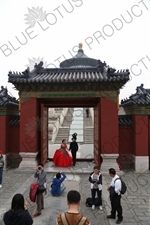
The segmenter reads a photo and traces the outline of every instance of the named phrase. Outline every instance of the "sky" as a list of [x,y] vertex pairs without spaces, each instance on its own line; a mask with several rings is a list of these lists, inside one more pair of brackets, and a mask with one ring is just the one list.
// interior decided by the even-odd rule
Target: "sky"
[[130,69],[130,79],[120,92],[120,100],[130,96],[136,92],[136,87],[143,83],[145,88],[150,88],[150,34],[149,30],[150,14],[150,0],[144,0],[135,1],[131,0],[44,0],[40,1],[36,0],[17,0],[0,0],[0,77],[0,86],[7,87],[10,95],[18,98],[18,91],[14,90],[14,86],[8,82],[8,71],[23,72],[28,66],[32,69],[34,64],[42,60],[45,67],[59,67],[59,62],[65,61],[65,58],[72,58],[77,52],[79,43],[83,43],[83,49],[85,54],[91,58],[99,59],[117,70]]

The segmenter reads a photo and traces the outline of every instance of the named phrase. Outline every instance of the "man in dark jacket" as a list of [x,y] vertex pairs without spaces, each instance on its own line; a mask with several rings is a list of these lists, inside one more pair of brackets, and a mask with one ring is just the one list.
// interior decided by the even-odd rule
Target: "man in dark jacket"
[[73,156],[73,166],[75,166],[76,162],[76,153],[78,150],[78,143],[74,140],[76,139],[72,138],[72,142],[70,144],[69,150],[71,150],[72,158]]

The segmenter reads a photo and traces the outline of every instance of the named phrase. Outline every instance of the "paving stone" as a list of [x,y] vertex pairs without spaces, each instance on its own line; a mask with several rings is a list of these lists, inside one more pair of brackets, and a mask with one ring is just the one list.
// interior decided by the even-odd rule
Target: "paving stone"
[[144,216],[147,215],[143,212],[135,212],[137,216]]
[[[103,212],[97,209],[93,210],[85,206],[85,201],[87,197],[90,197],[90,185],[88,181],[88,174],[83,174],[83,172],[77,175],[73,169],[72,174],[68,175],[68,180],[66,180],[67,189],[60,198],[54,198],[49,191],[45,197],[44,195],[45,203],[45,208],[42,212],[42,216],[38,217],[34,224],[35,225],[51,225],[55,224],[56,216],[67,209],[66,199],[67,191],[74,188],[80,191],[82,197],[81,208],[81,212],[90,219],[92,225],[97,225],[99,224],[104,225],[115,224],[115,220],[107,220],[106,215],[110,210],[110,203],[107,190],[106,192],[107,185],[110,185],[111,179],[108,175],[104,174],[103,179],[106,183],[103,187],[103,202],[104,208]],[[150,185],[150,173],[145,173],[141,175],[136,174],[131,171],[126,170],[124,174],[123,179],[128,185],[127,193],[122,197],[123,215],[124,216],[123,225],[150,225]],[[20,171],[12,169],[4,172],[3,188],[0,189],[0,225],[3,224],[2,220],[2,216],[5,210],[8,210],[10,207],[12,196],[18,191],[23,193],[26,201],[28,202],[29,207],[29,211],[32,216],[36,208],[36,204],[30,202],[29,197],[29,183],[34,180],[33,175],[34,171]],[[55,173],[47,173],[48,186],[50,187],[53,177]],[[90,167],[86,163],[84,161],[84,167]],[[82,162],[79,167],[82,168]],[[93,167],[93,164],[90,166]],[[36,222],[39,220],[39,223]]]
[[[123,225],[139,225],[135,222],[127,222],[123,221]],[[140,225],[141,225],[141,224],[140,223]]]

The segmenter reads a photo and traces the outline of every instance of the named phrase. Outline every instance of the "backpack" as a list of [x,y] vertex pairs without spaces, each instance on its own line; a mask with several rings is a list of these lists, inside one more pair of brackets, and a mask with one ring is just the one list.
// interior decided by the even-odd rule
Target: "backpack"
[[123,178],[118,177],[120,178],[116,178],[114,182],[114,184],[116,180],[120,179],[121,181],[121,189],[120,193],[123,194],[125,194],[127,190],[127,187],[125,183],[122,179]]
[[32,183],[30,186],[30,190],[29,197],[32,202],[35,202],[36,198],[36,196],[39,184],[36,182]]
[[[92,207],[92,198],[88,197],[86,200],[86,206],[88,207]],[[99,202],[98,198],[95,198],[95,206],[99,206]]]
[[[62,221],[63,225],[70,225],[72,224],[68,224],[67,220],[66,219],[65,213],[62,213],[61,216]],[[87,219],[86,217],[82,216],[82,217],[79,223],[77,224],[80,225],[84,225],[84,224]]]

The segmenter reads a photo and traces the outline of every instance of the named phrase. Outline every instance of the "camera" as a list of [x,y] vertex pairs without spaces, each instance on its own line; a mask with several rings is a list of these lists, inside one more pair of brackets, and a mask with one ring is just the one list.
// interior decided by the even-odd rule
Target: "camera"
[[42,169],[41,166],[38,166],[38,170],[41,170]]

